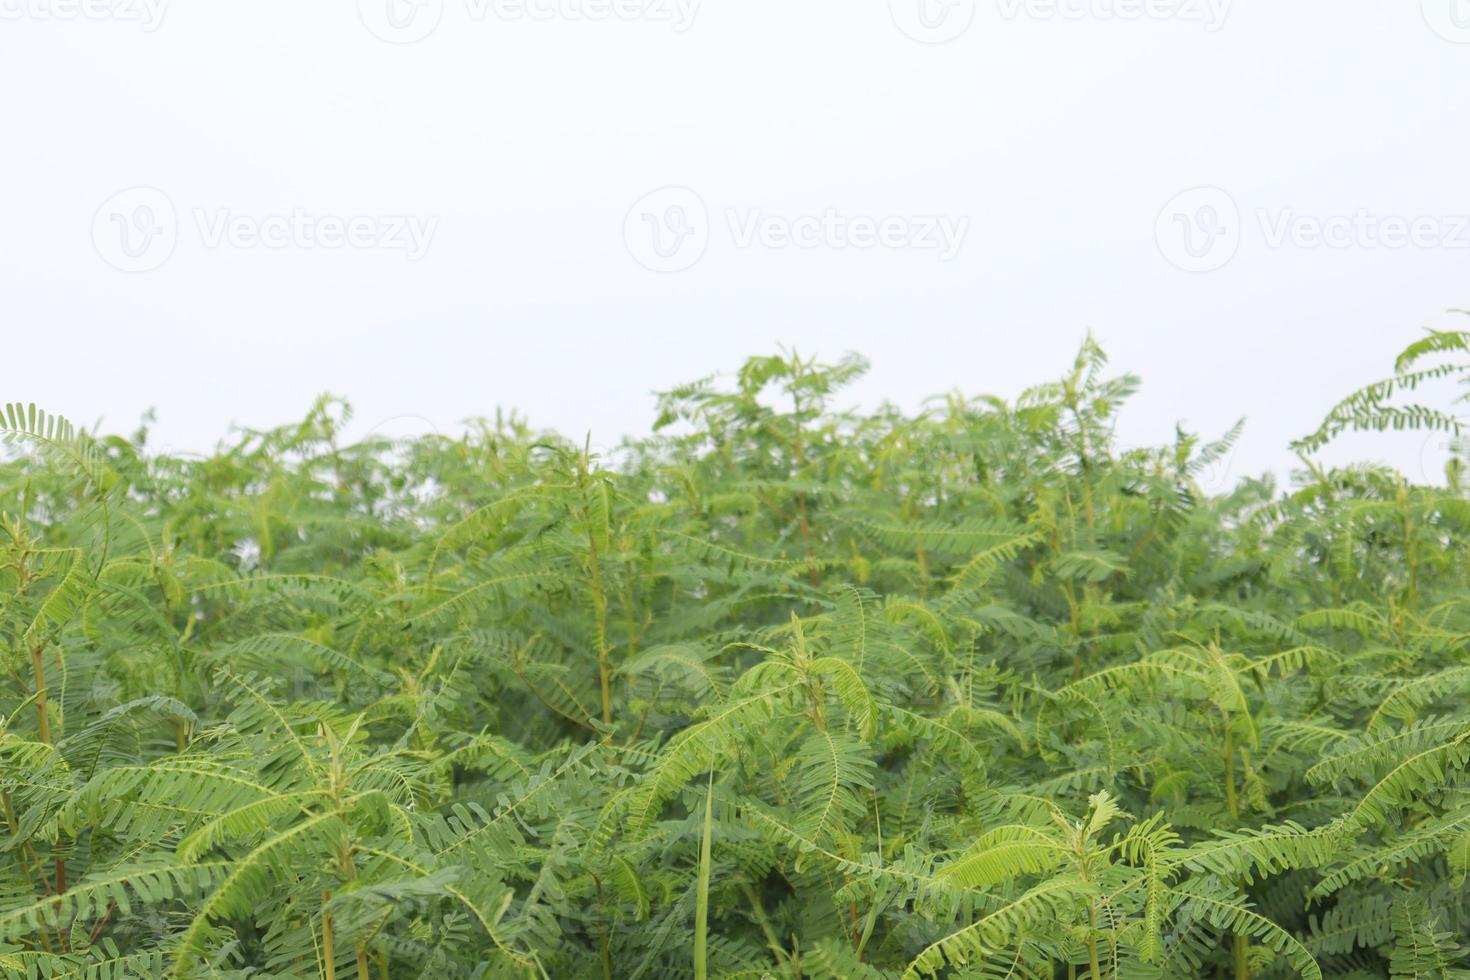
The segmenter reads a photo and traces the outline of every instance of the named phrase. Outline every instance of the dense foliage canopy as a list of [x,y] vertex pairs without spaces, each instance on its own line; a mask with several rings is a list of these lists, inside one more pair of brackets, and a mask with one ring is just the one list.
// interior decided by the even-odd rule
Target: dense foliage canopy
[[0,974],[21,977],[699,977],[1470,977],[1461,938],[1470,863],[1470,500],[1454,466],[1441,486],[1421,486],[1379,467],[1324,468],[1312,456],[1341,429],[1458,429],[1449,412],[1402,403],[1419,383],[1466,375],[1470,334],[1437,333],[1406,350],[1390,380],[1355,393],[1299,444],[1304,468],[1289,493],[1257,478],[1211,496],[1198,477],[1229,450],[1185,433],[1158,449],[1119,449],[1112,426],[1136,379],[1113,375],[1090,340],[1062,379],[1006,400],[949,396],[920,413],[839,411],[835,401],[864,364],[774,356],[661,395],[658,432],[607,457],[508,417],[473,425],[466,436],[340,443],[347,406],[324,398],[300,425],[239,433],[207,458],[149,454],[145,439],[90,435],[32,407],[12,406],[0,426],[13,451],[0,466]]

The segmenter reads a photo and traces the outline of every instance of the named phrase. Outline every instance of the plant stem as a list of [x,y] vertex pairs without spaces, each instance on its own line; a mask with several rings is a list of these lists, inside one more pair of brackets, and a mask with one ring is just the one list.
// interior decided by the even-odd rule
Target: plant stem
[[36,688],[36,697],[35,704],[38,712],[40,741],[48,745],[53,744],[48,712],[48,700],[42,658],[43,646],[36,646],[31,649],[30,653]]
[[1225,783],[1225,789],[1227,808],[1233,821],[1239,822],[1239,811],[1234,779],[1234,766],[1233,759],[1234,753],[1232,728],[1229,714],[1224,714],[1225,726],[1223,752]]
[[598,656],[603,722],[610,727],[613,719],[610,689],[610,665],[607,638],[606,610],[607,602],[603,587],[600,568],[600,556],[595,533],[589,528],[588,534],[590,554],[589,561],[598,648]]
[[327,908],[327,904],[331,897],[331,893],[323,893],[322,900],[322,924],[321,929],[323,953],[323,980],[335,980],[334,943],[332,920],[331,915]]
[[[1223,752],[1224,758],[1226,802],[1233,823],[1238,824],[1240,815],[1234,777],[1234,757],[1233,732],[1230,716],[1222,711],[1225,727]],[[1236,933],[1233,939],[1233,951],[1235,980],[1249,980],[1250,974],[1248,957],[1249,937],[1243,933]]]
[[767,942],[768,946],[777,956],[778,960],[787,958],[787,953],[774,931],[769,920],[765,914],[760,897],[748,882],[742,884],[742,889],[750,905],[751,911]]
[[708,783],[697,883],[695,928],[693,952],[695,980],[707,980],[707,941],[712,843],[713,770],[711,770]]
[[1096,912],[1089,903],[1088,913],[1089,921],[1089,930],[1087,942],[1090,968],[1089,980],[1102,980],[1102,976],[1096,940]]

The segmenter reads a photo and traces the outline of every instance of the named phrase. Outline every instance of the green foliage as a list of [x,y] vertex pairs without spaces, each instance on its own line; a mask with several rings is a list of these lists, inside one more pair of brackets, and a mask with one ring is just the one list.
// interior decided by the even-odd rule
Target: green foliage
[[[658,431],[605,457],[509,417],[474,423],[464,436],[341,444],[347,406],[324,397],[299,425],[238,434],[206,458],[149,454],[145,439],[96,436],[28,406],[0,412],[0,651],[0,975],[32,978],[529,977],[969,978],[1454,977],[1470,975],[1461,923],[1470,866],[1470,501],[1452,464],[1447,486],[1417,486],[1377,467],[1306,468],[1292,492],[1249,478],[1213,497],[1198,482],[1240,431],[1209,444],[1184,431],[1162,448],[1121,450],[1111,435],[1136,379],[1114,376],[1090,339],[1062,378],[1008,401],[950,395],[915,415],[832,407],[865,364],[776,355],[660,395]],[[1465,378],[1470,335],[1435,333],[1407,349],[1392,378],[1349,397],[1298,448],[1311,452],[1345,429],[1459,428],[1450,412],[1399,401],[1435,379]]]

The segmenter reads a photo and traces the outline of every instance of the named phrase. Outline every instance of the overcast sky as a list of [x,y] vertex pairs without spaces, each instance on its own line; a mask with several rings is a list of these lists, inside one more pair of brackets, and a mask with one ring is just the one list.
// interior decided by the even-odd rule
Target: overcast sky
[[[232,422],[266,426],[298,417],[321,390],[347,395],[357,406],[356,431],[451,431],[461,418],[516,407],[538,424],[607,444],[650,423],[653,392],[785,345],[834,357],[854,349],[874,362],[851,401],[905,404],[951,389],[1008,395],[1060,373],[1088,329],[1145,384],[1120,428],[1130,444],[1167,439],[1176,420],[1212,436],[1247,415],[1247,432],[1220,480],[1292,465],[1286,442],[1313,428],[1337,396],[1388,371],[1393,354],[1427,326],[1455,326],[1470,297],[1470,0],[732,0],[0,0],[0,400],[33,400],[79,421],[129,431],[145,408],[158,408],[157,444],[175,450],[207,450]],[[1432,472],[1439,441],[1410,436],[1357,441],[1353,452]]]

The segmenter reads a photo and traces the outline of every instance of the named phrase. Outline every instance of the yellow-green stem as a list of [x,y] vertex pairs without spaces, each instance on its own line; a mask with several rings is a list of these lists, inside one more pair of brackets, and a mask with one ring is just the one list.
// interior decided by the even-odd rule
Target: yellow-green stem
[[1087,941],[1090,969],[1089,980],[1102,980],[1099,955],[1096,940],[1096,912],[1089,904],[1088,914],[1089,918],[1089,929]]
[[323,963],[323,980],[335,980],[334,943],[333,928],[331,914],[327,909],[327,905],[331,897],[330,893],[323,893],[322,900],[322,924],[321,928]]
[[[1240,815],[1234,775],[1234,757],[1233,732],[1229,715],[1224,713],[1224,770],[1227,808],[1234,823],[1238,824]],[[1249,945],[1249,937],[1243,933],[1237,933],[1233,938],[1233,953],[1235,980],[1249,980],[1250,974],[1248,957]]]
[[597,637],[599,672],[603,723],[611,727],[613,717],[612,712],[610,686],[610,663],[607,639],[606,609],[607,605],[600,572],[600,556],[595,535],[589,529],[590,569]]
[[48,710],[48,701],[42,657],[43,647],[37,646],[31,649],[30,654],[33,668],[36,691],[35,704],[38,712],[40,741],[48,745],[52,744],[51,733]]

